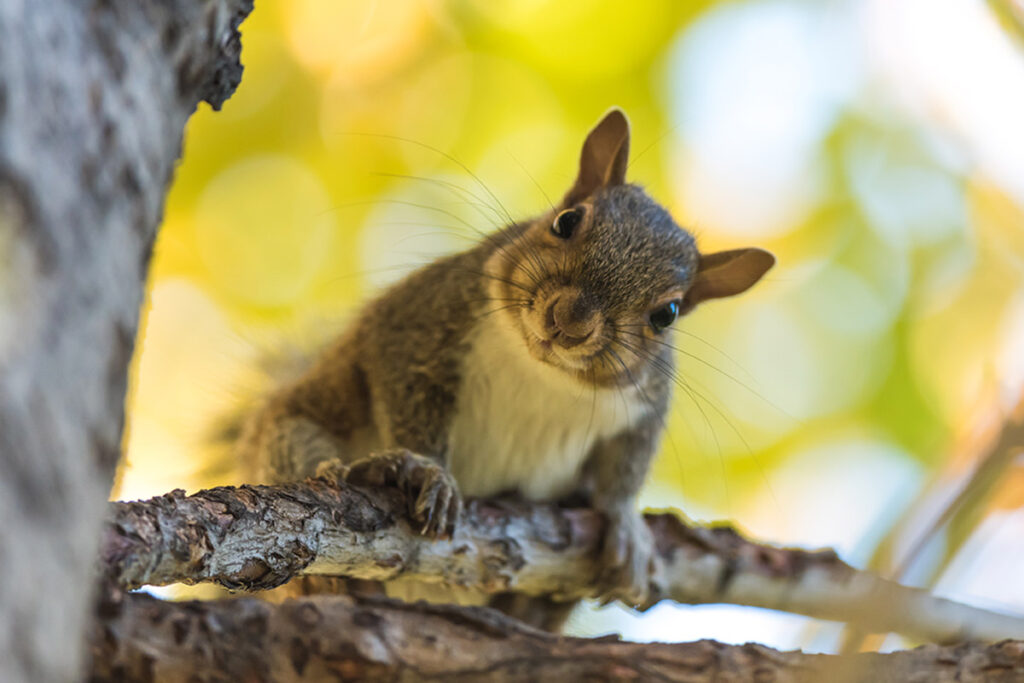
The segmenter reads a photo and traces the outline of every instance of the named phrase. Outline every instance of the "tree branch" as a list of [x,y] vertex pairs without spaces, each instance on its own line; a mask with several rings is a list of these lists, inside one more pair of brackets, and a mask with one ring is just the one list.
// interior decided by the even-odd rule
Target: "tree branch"
[[167,603],[145,595],[118,593],[103,603],[93,640],[93,681],[301,681],[416,680],[505,682],[643,680],[688,682],[721,681],[762,681],[788,682],[921,680],[934,683],[1020,680],[1024,675],[1024,644],[1010,641],[988,646],[975,643],[949,647],[930,646],[891,654],[862,654],[849,657],[782,652],[754,644],[731,646],[708,641],[680,644],[622,642],[614,638],[584,639],[560,637],[534,630],[491,609],[405,603],[378,597],[318,596],[276,605],[251,598],[210,602]]
[[[109,579],[125,587],[213,581],[231,588],[262,589],[277,586],[299,574],[324,574],[371,580],[449,581],[489,593],[512,591],[535,595],[550,594],[570,599],[595,596],[596,564],[604,520],[591,510],[507,502],[471,501],[453,539],[430,542],[412,531],[405,520],[405,500],[393,489],[369,490],[317,480],[297,484],[214,488],[186,497],[181,490],[144,502],[114,503],[101,553]],[[647,515],[658,548],[651,576],[652,602],[667,599],[682,603],[732,603],[787,611],[824,619],[847,621],[873,632],[897,632],[934,643],[1024,637],[1024,619],[966,606],[856,570],[830,552],[779,548],[750,542],[728,527],[704,528],[688,525],[671,514]]]

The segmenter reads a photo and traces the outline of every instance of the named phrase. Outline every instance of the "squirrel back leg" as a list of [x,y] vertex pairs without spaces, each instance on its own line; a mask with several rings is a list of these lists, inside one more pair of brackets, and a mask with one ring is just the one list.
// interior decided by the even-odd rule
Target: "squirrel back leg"
[[[297,415],[288,410],[288,401],[279,398],[270,402],[246,425],[237,444],[237,449],[248,470],[248,482],[279,483],[299,480],[313,476],[331,476],[344,479],[349,469],[348,463],[366,457],[373,445],[368,439],[357,438],[341,439],[308,417]],[[286,584],[265,592],[262,597],[273,602],[280,602],[287,599],[319,594],[342,594],[385,595],[384,583],[330,576],[299,576]],[[369,432],[368,425],[357,430]]]
[[298,480],[317,475],[317,471],[333,464],[341,464],[345,462],[348,449],[344,448],[344,443],[325,429],[309,418],[287,414],[271,406],[253,426],[253,434],[244,433],[240,445],[245,458],[252,469],[255,481],[270,483],[281,483]]

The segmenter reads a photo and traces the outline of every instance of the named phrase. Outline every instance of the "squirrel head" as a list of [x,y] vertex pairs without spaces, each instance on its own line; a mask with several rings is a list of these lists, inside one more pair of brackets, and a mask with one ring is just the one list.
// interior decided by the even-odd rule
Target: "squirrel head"
[[628,119],[620,109],[611,109],[587,136],[581,153],[578,176],[558,207],[531,222],[512,227],[497,242],[485,265],[491,299],[502,303],[515,302],[497,313],[520,336],[533,356],[595,385],[626,384],[666,349],[665,340],[676,320],[706,300],[737,295],[754,285],[776,262],[772,254],[756,247],[701,255],[692,234],[679,226],[667,211],[638,186],[625,182],[630,136]]

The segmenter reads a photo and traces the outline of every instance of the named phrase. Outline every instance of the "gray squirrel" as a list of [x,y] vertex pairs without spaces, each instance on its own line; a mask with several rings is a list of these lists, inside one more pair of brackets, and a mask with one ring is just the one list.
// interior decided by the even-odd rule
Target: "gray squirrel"
[[[513,494],[532,501],[582,500],[605,515],[608,523],[601,559],[601,597],[634,605],[646,601],[652,540],[635,502],[659,443],[673,387],[673,354],[669,341],[675,321],[706,300],[740,294],[756,283],[775,263],[772,254],[756,247],[701,255],[694,238],[638,186],[625,182],[631,132],[624,112],[612,108],[585,138],[575,183],[552,211],[508,226],[471,248],[421,267],[365,305],[353,323],[314,360],[302,376],[275,389],[247,419],[236,449],[261,482],[272,483],[329,475],[360,485],[400,486],[408,498],[410,519],[417,531],[431,538],[452,534],[459,521],[463,498]],[[555,630],[568,612],[543,599],[503,596],[490,603],[541,626]]]

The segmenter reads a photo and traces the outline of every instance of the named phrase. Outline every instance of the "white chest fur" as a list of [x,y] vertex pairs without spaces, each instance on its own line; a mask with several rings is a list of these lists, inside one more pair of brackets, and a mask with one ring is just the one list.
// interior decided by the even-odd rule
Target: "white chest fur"
[[552,500],[571,493],[577,486],[583,464],[595,443],[618,434],[643,416],[647,407],[633,389],[597,388],[577,382],[566,373],[532,357],[519,337],[493,316],[485,316],[472,335],[457,399],[457,413],[449,434],[448,464],[464,496],[485,496],[513,490],[532,500]]

